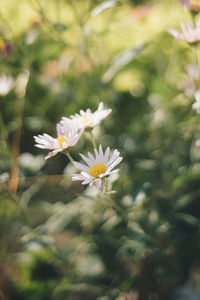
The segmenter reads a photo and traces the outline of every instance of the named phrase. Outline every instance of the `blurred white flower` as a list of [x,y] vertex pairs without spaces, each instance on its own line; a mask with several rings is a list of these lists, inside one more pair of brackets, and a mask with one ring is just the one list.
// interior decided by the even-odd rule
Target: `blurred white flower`
[[198,88],[199,85],[200,87],[200,64],[194,65],[195,64],[190,64],[185,67],[187,75],[186,78],[185,78],[180,82],[178,86],[180,89],[184,89],[184,91],[188,97],[193,97],[195,92]]
[[199,90],[195,92],[194,96],[196,101],[195,102],[192,106],[193,109],[196,110],[197,113],[200,114],[200,90]]
[[62,124],[61,123],[57,123],[57,138],[54,138],[47,134],[39,135],[38,136],[34,136],[34,138],[37,144],[35,144],[36,147],[44,149],[50,149],[54,151],[49,152],[45,158],[46,159],[56,155],[58,152],[62,152],[63,150],[68,149],[75,145],[78,141],[83,132],[83,130],[79,130],[76,123],[66,118]]
[[110,158],[110,148],[108,147],[105,152],[104,154],[103,152],[101,144],[99,147],[99,151],[95,150],[94,148],[95,156],[93,156],[89,151],[88,153],[88,157],[84,156],[85,155],[80,154],[82,158],[87,164],[87,165],[77,162],[74,162],[75,167],[76,167],[82,171],[80,174],[75,174],[71,177],[73,181],[79,180],[83,181],[82,183],[83,185],[88,184],[96,183],[98,190],[101,186],[103,178],[118,171],[118,169],[116,170],[111,170],[122,161],[122,157],[119,157],[120,154],[118,150],[115,149],[113,153]]
[[[90,109],[88,109],[84,112],[83,110],[80,110],[80,113],[73,116],[71,116],[71,119],[77,122],[79,128],[84,129],[92,128],[99,124],[100,122],[110,114],[112,110],[110,109],[103,109],[103,103],[101,102],[98,107],[97,112],[96,110],[93,114]],[[68,119],[64,117],[63,120]]]
[[14,85],[14,81],[12,77],[4,75],[1,75],[0,78],[0,96],[4,96],[12,89]]
[[3,183],[9,180],[9,173],[5,172],[1,174],[0,177],[0,183]]
[[20,166],[24,168],[24,169],[28,169],[32,171],[37,172],[44,166],[44,157],[43,155],[39,155],[35,156],[30,153],[22,153],[19,158]]
[[183,40],[189,43],[196,43],[200,41],[200,21],[197,22],[196,26],[195,28],[189,20],[186,24],[186,25],[183,23],[180,24],[182,29],[182,33],[180,33],[177,31],[173,29],[169,29],[168,32],[176,38]]

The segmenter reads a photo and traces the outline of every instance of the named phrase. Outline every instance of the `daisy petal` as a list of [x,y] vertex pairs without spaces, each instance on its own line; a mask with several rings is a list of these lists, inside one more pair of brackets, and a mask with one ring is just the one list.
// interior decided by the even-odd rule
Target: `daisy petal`
[[82,154],[80,154],[81,158],[89,165],[87,166],[91,166],[92,162],[91,164],[91,160]]
[[83,185],[96,183],[97,188],[100,189],[102,182],[102,178],[111,174],[118,171],[119,170],[116,170],[112,171],[113,168],[121,162],[122,158],[123,157],[119,157],[119,151],[115,149],[109,160],[110,150],[109,146],[104,153],[103,151],[102,146],[102,145],[99,146],[99,151],[96,149],[94,149],[95,154],[95,158],[89,151],[88,153],[88,157],[84,156],[85,155],[80,154],[82,158],[87,164],[88,165],[81,164],[83,163],[74,162],[75,167],[76,167],[82,171],[80,175],[78,177],[78,174],[73,175],[73,180],[81,180]]
[[45,158],[45,159],[49,159],[51,157],[55,156],[59,151],[60,150],[55,150],[53,151],[48,153],[46,157]]
[[112,170],[116,165],[120,163],[123,158],[121,157],[117,158],[111,165],[110,163],[109,169]]
[[81,163],[74,161],[74,166],[79,169],[86,172],[89,170],[89,167],[86,166]]

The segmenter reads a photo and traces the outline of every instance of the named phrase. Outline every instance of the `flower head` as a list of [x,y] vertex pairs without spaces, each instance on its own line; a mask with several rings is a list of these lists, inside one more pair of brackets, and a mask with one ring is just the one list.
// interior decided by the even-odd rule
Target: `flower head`
[[197,22],[196,26],[195,28],[189,20],[186,25],[182,23],[180,24],[182,29],[182,33],[180,33],[173,29],[169,29],[168,32],[174,36],[174,37],[185,41],[192,44],[196,43],[200,41],[200,21]]
[[56,155],[58,152],[62,152],[63,150],[68,149],[75,145],[78,141],[83,132],[83,131],[79,130],[75,122],[73,122],[70,120],[65,120],[64,122],[60,123],[57,124],[57,138],[54,138],[47,134],[40,135],[36,136],[34,136],[34,138],[37,144],[35,144],[36,147],[44,149],[50,149],[54,151],[49,152],[45,158],[46,159]]
[[200,0],[180,0],[180,1],[187,9],[198,12],[199,10],[200,12]]
[[120,155],[119,151],[115,149],[112,155],[110,157],[110,148],[108,147],[105,152],[106,153],[103,153],[102,146],[100,145],[98,150],[94,149],[95,155],[94,157],[89,151],[88,153],[88,157],[85,156],[81,154],[80,155],[82,158],[87,164],[87,165],[78,162],[74,162],[75,167],[76,167],[82,171],[80,174],[74,174],[72,177],[72,181],[81,180],[83,185],[88,184],[96,183],[97,188],[100,188],[102,183],[102,179],[107,176],[108,176],[113,173],[118,171],[118,168],[117,170],[113,170],[114,167],[120,163],[122,159],[123,158],[118,155]]
[[[99,124],[100,122],[110,114],[112,110],[110,109],[103,109],[103,103],[101,102],[98,107],[97,112],[96,110],[93,114],[90,109],[85,110],[87,111],[80,110],[80,113],[73,116],[71,116],[71,119],[77,122],[79,128],[84,129],[92,128]],[[63,120],[66,119],[64,116]]]

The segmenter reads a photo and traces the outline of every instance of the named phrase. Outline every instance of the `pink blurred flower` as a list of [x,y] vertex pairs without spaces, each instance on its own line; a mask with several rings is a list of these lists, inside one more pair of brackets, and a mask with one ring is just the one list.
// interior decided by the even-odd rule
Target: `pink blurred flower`
[[186,24],[182,23],[180,25],[182,29],[182,33],[180,33],[177,31],[173,29],[169,29],[168,32],[176,38],[180,39],[192,44],[196,43],[200,41],[200,21],[197,22],[196,26],[195,28],[189,20]]
[[197,140],[196,142],[196,146],[200,147],[200,140]]

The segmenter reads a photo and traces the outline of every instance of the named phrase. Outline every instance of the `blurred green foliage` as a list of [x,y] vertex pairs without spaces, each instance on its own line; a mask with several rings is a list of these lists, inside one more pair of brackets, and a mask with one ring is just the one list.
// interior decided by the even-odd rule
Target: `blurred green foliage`
[[[12,44],[13,48],[7,57],[0,56],[1,74],[13,77],[13,87],[4,95],[0,94],[0,229],[0,299],[24,300],[67,299],[105,300],[118,299],[142,300],[151,299],[199,299],[200,277],[200,201],[200,151],[194,144],[200,134],[199,117],[191,107],[194,99],[188,98],[180,88],[185,78],[185,66],[193,62],[192,51],[187,45],[172,38],[167,32],[167,28],[178,27],[179,22],[188,19],[189,15],[177,1],[72,1],[2,0],[0,11],[0,36],[3,41]],[[113,185],[117,193],[110,196],[98,195],[95,187],[85,187],[71,181],[71,175],[75,170],[63,154],[44,161],[45,150],[34,148],[33,136],[45,132],[55,137],[55,126],[62,116],[68,116],[88,107],[95,111],[100,101],[112,109],[112,113],[95,131],[96,140],[104,146],[119,149],[123,157],[118,178],[113,178]],[[82,139],[73,150],[73,157],[79,161],[79,152],[84,153],[92,148],[88,139]],[[13,165],[19,167],[19,182],[17,193],[13,193],[10,179],[14,171]],[[20,89],[23,84],[20,80],[22,74],[28,74],[25,97]]]

